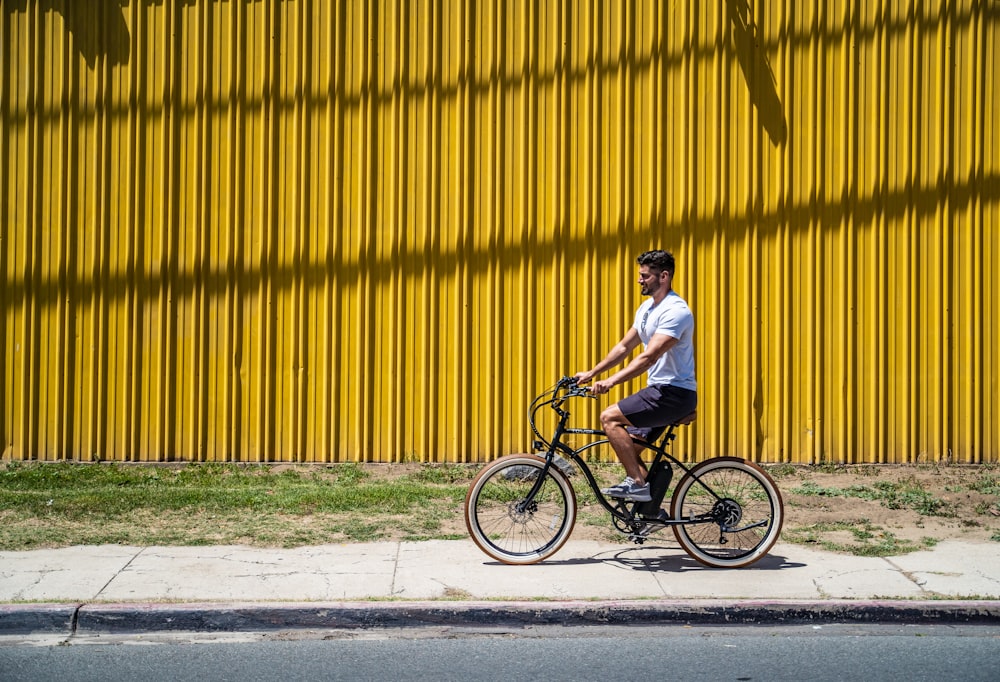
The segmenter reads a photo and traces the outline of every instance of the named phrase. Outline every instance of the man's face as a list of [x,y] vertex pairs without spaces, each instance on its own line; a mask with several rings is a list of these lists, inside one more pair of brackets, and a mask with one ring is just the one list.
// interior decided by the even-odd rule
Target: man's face
[[653,296],[663,286],[669,286],[670,277],[670,273],[666,271],[658,271],[644,265],[639,267],[639,277],[638,282],[641,287],[641,293],[645,296]]

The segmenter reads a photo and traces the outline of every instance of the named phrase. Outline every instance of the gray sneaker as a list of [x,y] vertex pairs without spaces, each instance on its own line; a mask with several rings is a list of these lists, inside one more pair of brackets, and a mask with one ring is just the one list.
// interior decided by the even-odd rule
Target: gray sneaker
[[650,489],[648,484],[639,485],[630,477],[626,477],[622,483],[602,490],[605,495],[614,498],[640,502],[644,502],[651,501]]

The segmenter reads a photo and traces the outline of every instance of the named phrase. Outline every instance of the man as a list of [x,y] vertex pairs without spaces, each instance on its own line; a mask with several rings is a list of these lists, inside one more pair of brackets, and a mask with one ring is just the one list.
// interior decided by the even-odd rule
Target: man
[[645,467],[639,455],[644,446],[633,441],[633,436],[643,442],[653,442],[663,433],[666,427],[694,411],[697,404],[693,351],[693,316],[686,302],[672,288],[676,262],[669,251],[656,250],[643,253],[637,258],[641,294],[651,297],[639,306],[632,327],[601,361],[590,370],[576,375],[579,384],[586,384],[605,371],[622,363],[641,342],[644,350],[623,368],[606,379],[594,382],[591,390],[596,394],[605,394],[613,387],[648,372],[648,387],[606,408],[601,415],[602,426],[627,475],[622,484],[603,490],[611,497],[641,502],[651,500]]

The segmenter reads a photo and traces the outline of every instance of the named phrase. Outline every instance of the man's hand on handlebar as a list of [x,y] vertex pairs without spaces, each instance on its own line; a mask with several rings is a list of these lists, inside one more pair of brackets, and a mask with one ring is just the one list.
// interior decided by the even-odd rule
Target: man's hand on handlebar
[[[606,393],[615,385],[608,380],[595,381],[590,388],[591,392],[596,395],[601,395]],[[584,386],[590,382],[594,375],[590,372],[580,372],[574,376],[575,379],[578,385]]]
[[602,395],[607,393],[615,385],[609,380],[601,380],[593,383],[590,388],[591,392],[597,395]]

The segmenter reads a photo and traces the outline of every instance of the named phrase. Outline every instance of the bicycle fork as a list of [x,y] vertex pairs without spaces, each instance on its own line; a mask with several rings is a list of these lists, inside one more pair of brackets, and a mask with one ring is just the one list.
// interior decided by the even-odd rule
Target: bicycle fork
[[[529,509],[544,483],[547,475],[554,463],[554,459],[557,453],[558,446],[565,431],[565,426],[570,413],[560,410],[556,410],[560,416],[556,429],[545,456],[545,463],[538,475],[530,491],[515,507],[517,513],[522,514]],[[535,441],[534,445],[536,450],[543,449],[538,447],[543,441]]]

